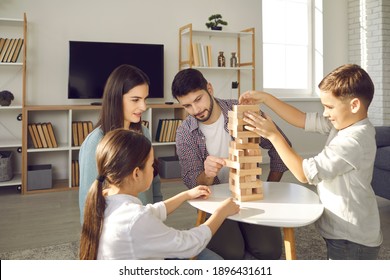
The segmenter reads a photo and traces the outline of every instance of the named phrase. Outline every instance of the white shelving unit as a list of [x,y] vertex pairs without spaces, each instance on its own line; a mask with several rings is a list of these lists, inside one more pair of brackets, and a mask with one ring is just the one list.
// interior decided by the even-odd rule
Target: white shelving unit
[[26,56],[27,18],[25,13],[23,18],[0,18],[0,23],[1,29],[0,34],[0,38],[20,38],[24,39],[22,48],[17,61],[13,63],[7,62],[0,62],[0,91],[8,90],[15,96],[10,106],[0,106],[0,151],[11,151],[13,154],[13,176],[12,180],[0,182],[0,187],[5,186],[16,186],[18,190],[22,190],[22,164],[23,160],[22,155],[23,138],[22,119],[22,112],[25,104],[26,88]]
[[[255,28],[250,28],[237,32],[216,31],[200,30],[193,29],[192,24],[190,23],[179,28],[179,70],[187,68],[194,68],[201,71],[205,70],[216,71],[236,71],[237,75],[237,81],[239,85],[238,90],[238,95],[239,97],[242,81],[243,71],[247,72],[249,77],[249,81],[247,81],[252,89],[255,89]],[[194,66],[193,43],[200,42],[211,46],[212,63],[211,67]],[[217,62],[218,52],[222,50],[225,52],[226,67],[217,67]],[[238,67],[230,67],[230,53],[225,50],[235,51],[238,59]]]
[[[27,149],[24,150],[26,161],[23,167],[23,180],[24,184],[23,193],[31,193],[57,191],[63,191],[77,189],[77,187],[72,187],[72,160],[78,160],[80,146],[76,146],[72,145],[72,122],[77,121],[92,121],[94,127],[99,119],[100,106],[80,105],[69,105],[65,106],[57,105],[47,105],[45,106],[24,106],[24,113],[25,117],[23,121],[27,124],[30,123],[41,123],[50,122],[52,123],[58,146],[57,148],[34,148],[29,132],[25,130]],[[144,114],[142,119],[149,122],[149,129],[154,140],[155,138],[159,118],[184,118],[185,114],[185,110],[178,104],[169,105],[165,104],[150,104]],[[52,164],[53,187],[51,189],[35,190],[27,190],[27,175],[28,165],[43,165],[46,164]],[[175,146],[175,142],[166,142],[162,143],[151,141],[157,156],[168,152],[171,156]],[[168,151],[162,151],[165,147],[169,147]]]

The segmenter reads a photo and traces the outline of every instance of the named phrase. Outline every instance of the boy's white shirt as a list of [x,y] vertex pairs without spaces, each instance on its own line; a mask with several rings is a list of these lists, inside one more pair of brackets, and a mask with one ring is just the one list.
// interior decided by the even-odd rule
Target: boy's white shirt
[[328,119],[316,113],[306,113],[305,130],[329,135],[324,148],[317,156],[303,160],[303,169],[309,183],[317,186],[319,197],[325,208],[323,215],[317,222],[317,226],[322,236],[328,239],[344,239],[371,247],[378,246],[382,243],[382,234],[380,228],[379,212],[375,195],[371,186],[373,167],[376,151],[375,130],[369,120],[365,119],[339,131],[335,129]]

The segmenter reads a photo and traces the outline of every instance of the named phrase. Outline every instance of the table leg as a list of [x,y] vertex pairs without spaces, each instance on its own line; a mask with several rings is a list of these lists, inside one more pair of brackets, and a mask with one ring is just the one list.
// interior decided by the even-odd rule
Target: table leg
[[199,210],[198,209],[198,214],[196,222],[196,226],[198,226],[203,223],[204,223],[204,222],[206,218],[206,212]]
[[296,258],[295,241],[294,232],[294,228],[283,228],[284,238],[284,243],[286,259],[289,260],[295,260]]

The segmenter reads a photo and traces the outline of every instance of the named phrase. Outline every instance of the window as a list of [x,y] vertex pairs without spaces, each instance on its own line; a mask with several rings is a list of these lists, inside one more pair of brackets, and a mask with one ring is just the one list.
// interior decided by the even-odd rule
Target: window
[[[313,93],[315,88],[313,80],[318,76],[316,64],[322,65],[322,34],[320,29],[317,25],[323,20],[317,20],[322,14],[320,8],[319,13],[315,8],[318,6],[322,7],[322,1],[318,0],[262,0],[262,27],[263,52],[262,56],[263,74],[263,88],[267,91],[276,93],[309,94]],[[321,50],[317,50],[316,46],[320,46]]]

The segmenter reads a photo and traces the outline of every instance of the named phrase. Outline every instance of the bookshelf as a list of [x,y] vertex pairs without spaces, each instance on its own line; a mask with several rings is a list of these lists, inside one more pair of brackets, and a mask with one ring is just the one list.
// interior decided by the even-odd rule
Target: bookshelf
[[[22,113],[25,104],[26,90],[26,61],[27,27],[27,15],[24,13],[22,18],[0,18],[0,24],[1,28],[0,37],[4,43],[0,43],[0,91],[7,90],[14,94],[14,99],[9,106],[0,106],[0,151],[11,151],[13,154],[13,177],[11,180],[0,182],[0,187],[5,186],[15,186],[18,190],[22,190],[22,164],[23,160],[22,149],[23,130]],[[6,46],[5,39],[9,40],[13,38],[13,45],[6,51]],[[18,46],[21,40],[23,43]],[[6,56],[5,52],[8,52],[8,56]]]
[[[248,28],[238,32],[233,32],[205,30],[199,30],[193,29],[192,23],[179,27],[179,70],[187,68],[195,68],[201,71],[234,71],[237,73],[238,91],[237,99],[240,94],[242,82],[248,83],[248,87],[255,89],[255,28]],[[226,67],[218,67],[217,59],[220,51],[224,51]],[[235,52],[238,62],[236,67],[230,67],[230,61],[231,52]],[[206,50],[197,52],[196,49],[202,49],[202,46],[207,46]],[[201,63],[203,56],[207,56],[203,61],[208,63]],[[246,81],[243,80],[244,72],[246,77]],[[198,59],[195,57],[198,52]]]
[[[23,122],[25,123],[24,140],[26,144],[23,150],[23,154],[26,159],[23,166],[23,185],[22,194],[55,191],[62,191],[75,189],[75,175],[73,171],[75,166],[75,161],[78,161],[78,155],[81,143],[85,138],[84,134],[87,134],[97,122],[100,106],[80,105],[47,105],[43,106],[25,106],[23,110]],[[45,189],[29,189],[28,184],[28,174],[29,166],[43,166],[50,164],[52,167],[52,187]],[[36,125],[51,124],[56,145],[49,146],[49,144],[38,147],[35,146],[32,135],[29,130],[29,126]],[[81,130],[74,131],[73,124],[81,124]],[[77,132],[77,142],[74,141],[74,132]],[[49,142],[47,136],[45,141]]]
[[[90,131],[91,127],[95,127],[99,117],[101,106],[81,105],[47,105],[43,106],[24,106],[23,111],[25,129],[23,134],[26,145],[22,152],[26,160],[23,166],[23,184],[22,193],[26,194],[43,192],[64,191],[77,189],[76,181],[78,177],[75,173],[78,168],[78,158],[80,147],[82,141],[75,142],[75,132],[83,131],[83,138],[85,138],[84,134]],[[142,119],[148,123],[152,139],[152,144],[155,150],[156,157],[165,153],[172,155],[172,149],[175,150],[175,142],[155,142],[159,119],[184,119],[186,115],[185,111],[180,104],[149,104],[147,109],[144,113]],[[53,181],[52,187],[47,189],[36,189],[32,190],[27,188],[28,174],[28,166],[42,166],[51,164]],[[35,148],[34,142],[28,129],[28,125],[50,123],[51,123],[54,131],[57,147]],[[74,124],[87,124],[87,129],[82,125],[82,129],[74,128]]]

